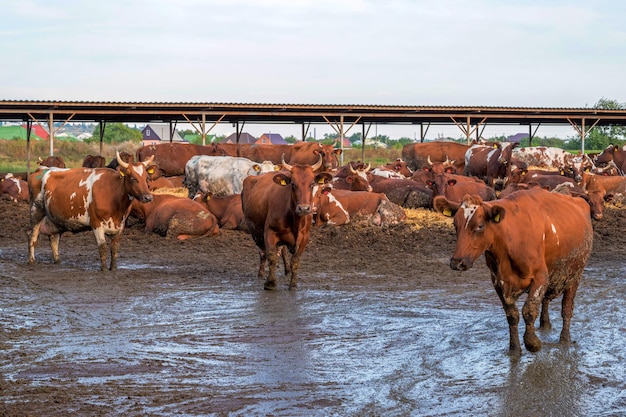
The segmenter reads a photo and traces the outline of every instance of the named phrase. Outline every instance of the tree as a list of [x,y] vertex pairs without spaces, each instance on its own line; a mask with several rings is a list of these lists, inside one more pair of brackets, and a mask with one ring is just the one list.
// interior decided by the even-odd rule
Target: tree
[[[593,150],[601,150],[605,148],[610,144],[616,144],[626,139],[626,127],[609,125],[610,126],[596,126],[588,133],[585,139],[585,148]],[[616,110],[626,108],[624,104],[612,99],[608,99],[603,97],[592,107],[596,109]]]
[[[134,142],[139,143],[142,139],[142,134],[140,130],[135,128],[131,128],[122,123],[105,124],[103,142],[109,144],[127,142]],[[100,138],[100,125],[96,125],[93,131],[93,135],[89,142],[99,142]]]

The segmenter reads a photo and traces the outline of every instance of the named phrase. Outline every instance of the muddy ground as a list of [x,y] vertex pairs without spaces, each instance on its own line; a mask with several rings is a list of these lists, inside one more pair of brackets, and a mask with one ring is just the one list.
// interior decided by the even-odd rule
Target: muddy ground
[[545,346],[537,355],[525,351],[520,359],[509,358],[506,320],[482,260],[466,273],[452,271],[447,264],[456,240],[450,220],[425,210],[408,223],[384,228],[358,225],[315,229],[302,261],[298,290],[290,291],[282,274],[277,291],[267,292],[256,278],[258,256],[250,236],[240,231],[221,231],[218,236],[182,242],[144,234],[136,223],[124,230],[118,271],[101,273],[92,233],[64,236],[60,245],[62,263],[54,266],[46,238],[39,241],[36,265],[27,265],[28,206],[0,200],[0,416],[215,415],[622,415],[626,412],[624,365],[626,361],[624,255],[626,209],[609,208],[602,221],[594,223],[594,250],[578,295],[572,326],[573,346],[558,345],[560,302],[552,303],[553,332],[540,334]]

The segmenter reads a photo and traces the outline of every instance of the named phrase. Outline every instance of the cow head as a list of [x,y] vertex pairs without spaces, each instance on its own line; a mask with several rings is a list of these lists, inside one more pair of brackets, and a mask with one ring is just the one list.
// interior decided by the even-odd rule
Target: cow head
[[127,194],[144,203],[151,202],[153,197],[149,190],[147,181],[149,176],[147,167],[151,165],[154,158],[154,155],[144,162],[125,162],[120,156],[119,152],[116,151],[116,157],[118,164],[118,168],[117,169],[124,182]]
[[485,203],[478,195],[465,195],[460,205],[450,201],[441,196],[434,197],[433,206],[436,211],[453,218],[457,236],[456,247],[450,261],[450,267],[455,270],[464,271],[470,269],[477,258],[488,249],[493,239],[493,234],[497,232],[496,227],[505,217],[506,213],[504,207],[496,203]]
[[619,149],[619,146],[613,145],[612,144],[608,146],[595,158],[595,162],[598,164],[603,164],[608,163],[614,159],[614,155],[615,151]]
[[313,150],[314,154],[319,155],[322,159],[322,164],[318,170],[321,168],[325,171],[332,171],[337,169],[339,165],[338,156],[342,153],[342,149],[334,149],[334,143],[329,145],[325,145],[319,144],[319,149]]
[[273,176],[273,181],[280,186],[291,186],[291,198],[295,213],[299,216],[305,216],[314,213],[315,209],[314,198],[319,191],[319,187],[328,184],[332,179],[332,175],[326,172],[316,173],[322,165],[322,157],[320,154],[319,161],[313,165],[290,165],[285,162],[283,154],[282,161],[282,166],[286,172],[280,172]]
[[346,182],[351,184],[351,191],[364,191],[371,192],[372,188],[367,177],[367,173],[371,167],[370,163],[364,166],[361,166],[355,169],[349,164],[349,169],[351,174],[346,177]]

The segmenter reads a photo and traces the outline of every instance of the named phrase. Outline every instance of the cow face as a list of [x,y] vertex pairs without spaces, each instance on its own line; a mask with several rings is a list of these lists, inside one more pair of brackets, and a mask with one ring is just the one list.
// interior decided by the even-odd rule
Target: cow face
[[603,164],[608,163],[613,160],[613,158],[615,151],[620,148],[619,147],[614,145],[610,145],[606,148],[596,157],[595,162],[598,164]]
[[299,217],[314,213],[314,196],[319,192],[319,187],[328,184],[332,179],[332,175],[325,172],[315,174],[309,166],[294,165],[289,174],[281,172],[277,174],[273,177],[274,182],[281,186],[290,186],[291,190],[292,202],[295,207],[295,212]]
[[154,156],[151,156],[147,161],[135,163],[124,162],[120,157],[119,153],[117,153],[118,171],[123,179],[127,194],[130,195],[140,201],[146,203],[152,201],[153,197],[149,190],[147,181],[149,177],[148,168],[152,163]]
[[475,195],[466,195],[461,203],[457,205],[440,196],[436,197],[433,202],[433,208],[443,214],[450,217],[454,216],[454,224],[457,236],[456,248],[450,261],[450,267],[455,270],[464,271],[470,269],[477,258],[488,249],[493,239],[492,235],[494,226],[502,221],[505,216],[505,210],[501,205],[484,203],[480,197]]
[[337,169],[339,165],[338,156],[342,153],[342,149],[335,149],[333,145],[324,145],[320,144],[320,149],[314,150],[314,153],[322,158],[322,169],[326,171],[332,171]]

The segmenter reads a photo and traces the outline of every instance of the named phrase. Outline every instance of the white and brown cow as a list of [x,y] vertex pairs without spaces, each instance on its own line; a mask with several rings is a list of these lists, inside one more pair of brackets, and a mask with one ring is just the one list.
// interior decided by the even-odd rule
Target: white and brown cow
[[10,173],[8,173],[0,178],[0,196],[3,198],[7,198],[14,202],[20,202],[29,200],[29,195],[28,186],[27,182],[21,179],[14,176]]
[[117,268],[117,260],[120,240],[133,198],[143,202],[150,202],[153,197],[148,188],[146,166],[152,162],[152,158],[142,163],[127,163],[121,160],[118,153],[118,171],[107,168],[41,169],[30,175],[28,183],[31,197],[30,213],[31,217],[29,236],[29,263],[35,263],[35,248],[40,232],[49,235],[54,262],[60,263],[58,247],[61,234],[66,231],[77,232],[92,230],[96,239],[101,263],[101,270],[105,270],[107,265],[107,236],[111,236],[110,249],[111,258],[109,269],[113,270]]
[[546,329],[551,327],[548,310],[549,302],[562,294],[562,312],[563,324],[560,336],[561,343],[570,342],[570,322],[573,312],[574,299],[586,264],[592,251],[593,235],[589,205],[583,199],[546,191],[537,186],[526,191],[517,191],[502,199],[485,203],[480,197],[467,195],[460,204],[450,202],[443,197],[435,197],[434,208],[447,216],[453,216],[457,237],[456,247],[450,261],[451,269],[462,271],[470,269],[477,258],[484,253],[494,287],[502,303],[509,325],[509,349],[517,354],[521,352],[518,330],[519,314],[516,304],[517,299],[524,293],[528,295],[521,312],[526,326],[523,339],[526,348],[533,353],[541,349],[541,342],[535,333],[534,324],[541,308],[540,327]]

